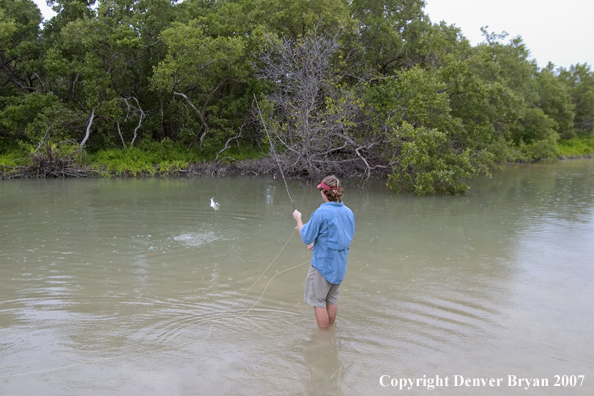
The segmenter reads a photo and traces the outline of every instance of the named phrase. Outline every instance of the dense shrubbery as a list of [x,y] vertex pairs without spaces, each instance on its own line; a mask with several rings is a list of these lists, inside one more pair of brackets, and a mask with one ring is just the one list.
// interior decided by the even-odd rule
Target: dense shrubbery
[[572,139],[562,140],[558,141],[559,154],[564,157],[581,156],[590,156],[594,155],[594,137],[577,137]]
[[[594,118],[594,74],[586,64],[577,64],[568,70],[550,65],[538,69],[521,39],[485,32],[485,41],[473,48],[456,27],[432,23],[423,11],[423,0],[389,0],[384,2],[331,0],[238,0],[230,1],[188,0],[177,3],[168,0],[54,1],[58,14],[40,28],[41,15],[32,0],[0,0],[0,162],[3,172],[35,169],[43,175],[88,169],[122,175],[175,173],[201,161],[225,162],[262,157],[272,143],[277,148],[288,174],[316,177],[326,172],[388,176],[391,188],[419,193],[462,193],[468,188],[461,180],[479,174],[488,174],[496,165],[509,161],[554,160],[560,155],[592,154]],[[255,109],[257,100],[263,116]]]

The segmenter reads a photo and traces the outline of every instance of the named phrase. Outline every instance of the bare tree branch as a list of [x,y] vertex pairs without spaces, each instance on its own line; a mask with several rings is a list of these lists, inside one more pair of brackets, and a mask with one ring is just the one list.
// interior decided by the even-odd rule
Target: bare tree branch
[[87,124],[85,136],[81,142],[77,151],[81,151],[84,147],[84,145],[88,139],[89,138],[92,124],[95,117],[95,107],[93,107]]
[[225,151],[230,148],[229,144],[232,140],[239,139],[242,135],[243,128],[245,124],[245,121],[244,123],[240,128],[239,132],[236,136],[232,137],[227,140],[223,149],[218,152],[215,158],[215,161],[218,161],[219,155],[223,153]]
[[[137,137],[137,133],[140,128],[142,124],[143,119],[146,118],[146,114],[141,107],[137,98],[135,97],[131,97],[133,98],[123,98],[123,99],[126,104],[129,113],[130,109],[132,109],[137,110],[140,114],[138,124],[135,128],[133,132],[133,137],[130,143],[131,148],[132,147]],[[128,99],[133,99],[136,103],[136,107],[132,106],[128,101]],[[127,114],[126,119],[128,115],[129,114]]]
[[198,116],[200,120],[201,124],[203,128],[203,132],[201,136],[200,137],[200,150],[204,149],[203,148],[203,142],[204,138],[208,132],[209,130],[208,125],[203,115],[196,107],[192,102],[188,96],[180,92],[174,91],[174,95],[176,95],[180,96],[185,99],[185,100],[191,108],[192,107]]

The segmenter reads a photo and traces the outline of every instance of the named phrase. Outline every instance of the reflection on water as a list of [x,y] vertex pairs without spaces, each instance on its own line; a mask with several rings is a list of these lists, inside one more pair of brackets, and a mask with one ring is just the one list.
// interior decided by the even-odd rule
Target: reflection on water
[[[594,161],[583,160],[505,168],[492,179],[473,180],[473,194],[460,197],[417,197],[390,193],[380,181],[364,191],[347,182],[346,204],[353,209],[358,223],[341,295],[337,322],[329,331],[317,330],[312,308],[301,301],[307,265],[279,273],[308,259],[310,253],[293,233],[292,204],[281,181],[260,179],[34,180],[0,182],[0,395],[196,394],[312,394],[361,395],[392,394],[400,391],[378,384],[382,374],[400,378],[461,375],[465,377],[547,377],[584,374],[588,378],[582,387],[540,388],[535,395],[589,395],[593,393],[594,270]],[[291,193],[306,219],[321,202],[316,189],[305,181],[291,181]],[[449,388],[440,389],[438,394],[526,394],[524,388]],[[222,209],[216,213],[207,205],[214,194]],[[414,389],[409,394],[426,394],[427,389]]]
[[345,372],[344,364],[340,361],[338,352],[340,340],[336,335],[336,326],[331,326],[328,330],[314,329],[301,345],[305,365],[308,371],[308,376],[303,378],[303,387],[307,394],[320,394],[327,395],[340,394]]

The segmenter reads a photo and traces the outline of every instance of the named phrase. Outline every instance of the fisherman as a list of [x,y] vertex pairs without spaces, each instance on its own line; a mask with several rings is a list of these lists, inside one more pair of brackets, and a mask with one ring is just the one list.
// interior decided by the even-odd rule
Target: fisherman
[[296,208],[292,215],[297,223],[297,227],[304,243],[308,245],[308,249],[313,250],[312,264],[307,275],[304,293],[304,301],[313,306],[318,327],[324,329],[334,323],[337,313],[337,301],[341,284],[346,272],[349,249],[354,234],[355,224],[353,212],[342,203],[341,199],[344,193],[339,180],[332,174],[324,178],[317,187],[320,191],[324,202],[311,216],[310,220],[304,225],[302,221],[302,215]]

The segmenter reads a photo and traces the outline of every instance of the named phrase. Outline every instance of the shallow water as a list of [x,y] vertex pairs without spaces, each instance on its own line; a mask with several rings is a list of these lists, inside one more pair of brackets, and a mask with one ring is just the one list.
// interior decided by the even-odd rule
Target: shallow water
[[[577,160],[557,163],[503,168],[493,179],[472,180],[473,194],[459,197],[419,197],[394,194],[378,181],[365,190],[355,188],[356,181],[346,182],[345,202],[355,213],[357,225],[346,278],[341,290],[337,323],[327,331],[316,329],[312,308],[301,300],[310,253],[294,233],[293,208],[282,181],[257,178],[112,180],[20,180],[0,182],[0,395],[197,395],[325,394],[342,395],[408,394],[473,395],[525,394],[542,395],[594,395],[594,160]],[[303,181],[290,181],[291,192],[305,220],[321,202],[317,189]],[[383,375],[384,385],[401,378],[449,378],[449,384],[432,391],[421,383],[406,390],[379,384]],[[457,376],[468,378],[504,378],[500,386],[456,386]],[[548,387],[508,386],[508,375],[525,378],[547,378]],[[586,375],[582,384],[555,387],[555,375]],[[218,213],[208,207],[211,196],[222,206]]]

